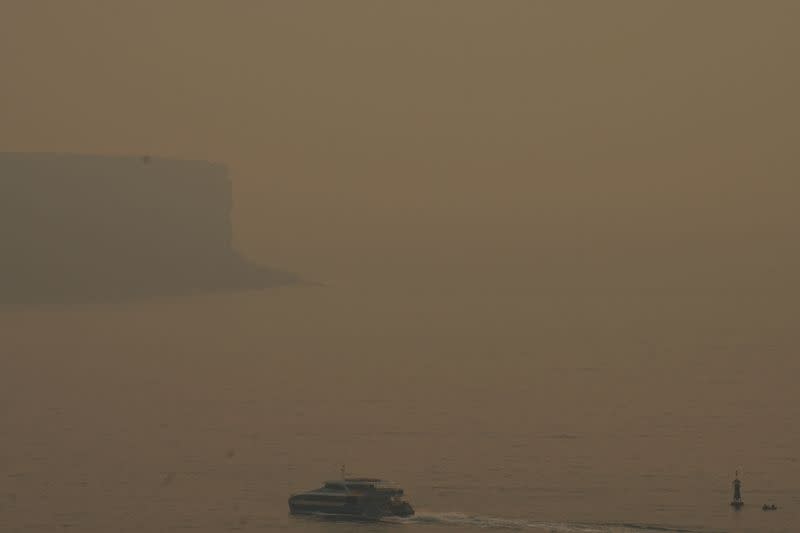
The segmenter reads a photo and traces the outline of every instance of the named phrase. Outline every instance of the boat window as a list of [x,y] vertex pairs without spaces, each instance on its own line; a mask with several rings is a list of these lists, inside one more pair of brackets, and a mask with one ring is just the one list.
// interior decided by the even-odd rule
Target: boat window
[[337,501],[341,499],[341,495],[327,494],[310,494],[305,496],[305,499],[312,501]]

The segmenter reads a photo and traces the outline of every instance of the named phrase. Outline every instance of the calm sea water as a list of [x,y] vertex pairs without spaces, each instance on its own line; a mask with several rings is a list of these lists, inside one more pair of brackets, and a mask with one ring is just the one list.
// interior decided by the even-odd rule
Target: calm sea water
[[[800,405],[797,388],[796,332],[786,324],[735,313],[722,296],[695,297],[692,308],[647,305],[648,298],[610,301],[595,294],[538,289],[500,280],[491,287],[475,288],[461,283],[387,288],[377,281],[131,304],[2,311],[0,383],[0,530],[7,532],[100,532],[223,531],[432,533],[502,531],[613,532],[621,531],[792,532],[800,526]],[[289,492],[316,487],[323,479],[336,477],[342,462],[354,474],[382,476],[400,482],[418,512],[414,518],[375,524],[353,524],[289,517],[286,502]],[[731,479],[739,467],[747,506],[737,513],[730,509]],[[781,508],[768,514],[759,509],[765,501]]]

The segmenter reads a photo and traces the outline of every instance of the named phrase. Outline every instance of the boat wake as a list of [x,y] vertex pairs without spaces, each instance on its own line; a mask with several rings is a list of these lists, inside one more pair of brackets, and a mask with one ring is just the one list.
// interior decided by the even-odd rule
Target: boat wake
[[445,526],[456,526],[487,529],[520,530],[538,530],[562,533],[609,533],[610,529],[589,525],[558,523],[520,519],[515,519],[485,516],[478,516],[459,513],[434,513],[418,512],[413,517],[397,520],[407,524],[437,524]]
[[419,524],[467,527],[485,529],[508,530],[527,530],[560,533],[698,533],[693,530],[644,524],[628,523],[606,523],[598,524],[564,523],[532,520],[470,515],[461,513],[439,513],[419,512],[415,515],[407,518],[386,518],[385,521],[396,522],[406,524]]

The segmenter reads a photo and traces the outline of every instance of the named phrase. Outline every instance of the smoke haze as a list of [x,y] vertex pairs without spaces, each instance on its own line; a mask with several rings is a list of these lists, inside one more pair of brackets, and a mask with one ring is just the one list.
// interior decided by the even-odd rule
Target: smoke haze
[[[360,473],[396,477],[422,508],[524,519],[697,525],[710,530],[764,531],[760,514],[733,520],[727,507],[732,470],[746,464],[745,498],[797,505],[798,398],[795,385],[800,259],[798,193],[800,6],[796,1],[607,2],[441,1],[366,2],[58,1],[2,0],[0,15],[0,152],[36,152],[167,158],[221,162],[231,170],[233,247],[260,264],[280,267],[326,285],[162,300],[138,304],[0,310],[0,396],[11,477],[1,479],[11,530],[73,522],[82,531],[109,531],[128,515],[139,516],[141,532],[190,522],[214,532],[239,521],[230,497],[261,527],[327,532],[322,525],[291,525],[284,506],[289,491],[313,486],[346,462]],[[781,509],[768,530],[790,531],[798,511]],[[178,471],[169,497],[149,492],[169,471]],[[105,506],[84,508],[81,489]],[[50,482],[51,500],[36,499]],[[74,488],[84,474],[89,488]]]

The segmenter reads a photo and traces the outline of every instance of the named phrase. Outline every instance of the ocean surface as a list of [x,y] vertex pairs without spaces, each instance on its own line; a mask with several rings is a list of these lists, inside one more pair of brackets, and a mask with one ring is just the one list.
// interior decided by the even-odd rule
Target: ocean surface
[[[800,425],[798,334],[790,315],[765,312],[754,295],[687,290],[685,294],[602,291],[522,283],[521,273],[475,285],[455,273],[430,284],[341,277],[325,285],[132,303],[0,309],[0,532],[168,532],[423,533],[511,531],[548,532],[790,532],[800,530]],[[374,523],[348,523],[288,516],[287,495],[336,477],[342,464],[353,474],[385,477],[401,484],[418,513],[414,518]],[[739,468],[746,506],[738,512],[730,509],[731,481]],[[766,502],[780,506],[776,512],[761,512]]]

